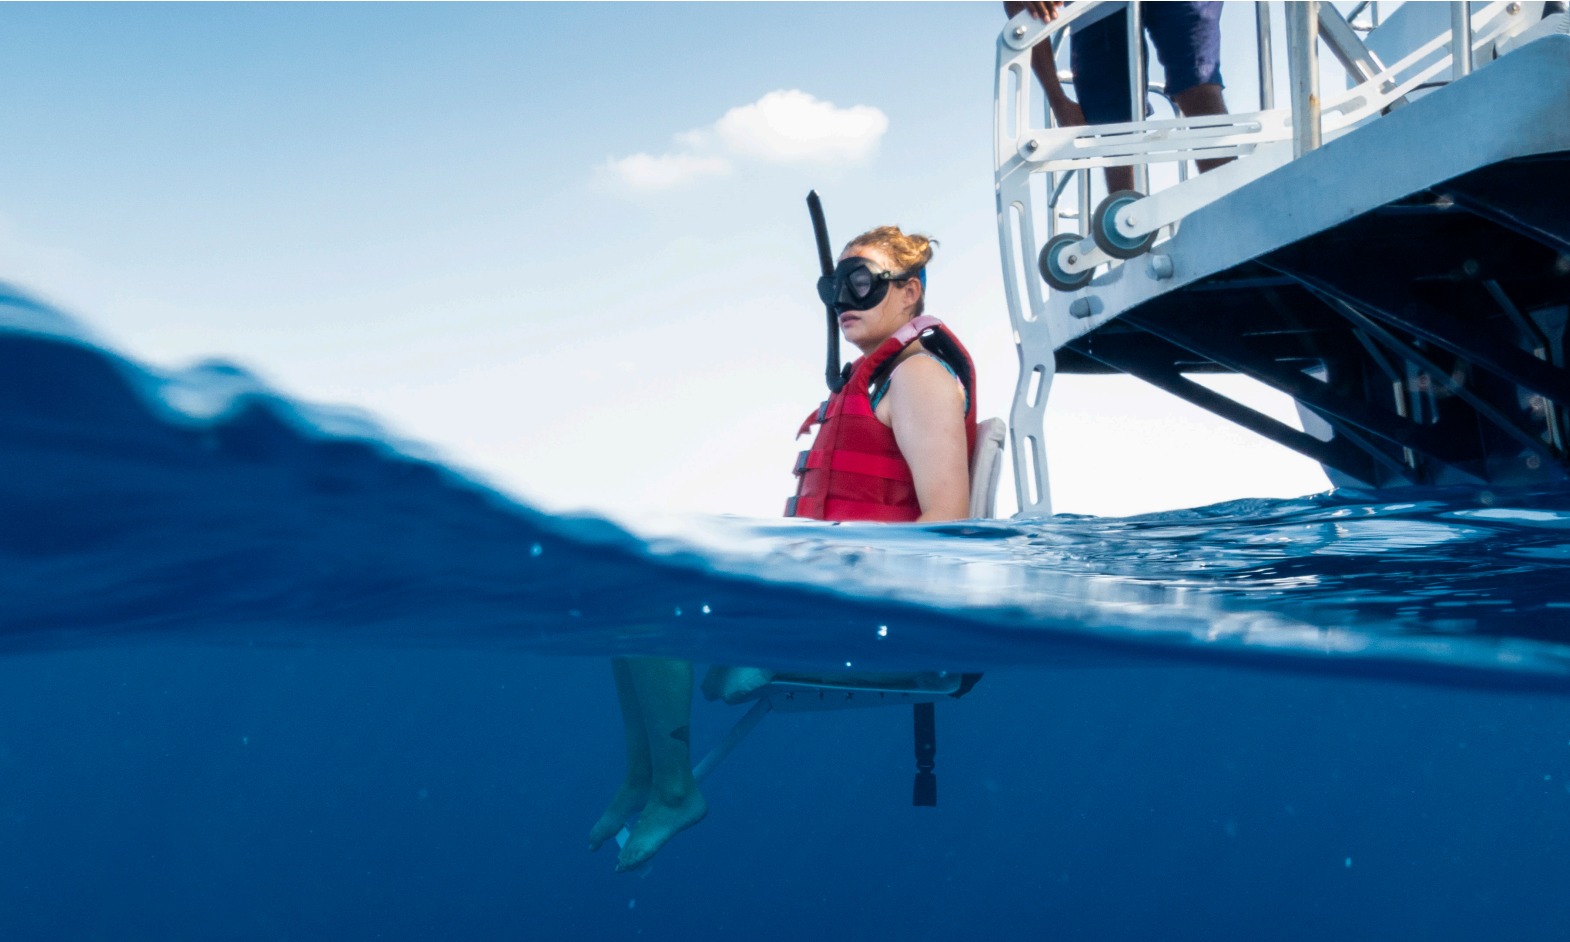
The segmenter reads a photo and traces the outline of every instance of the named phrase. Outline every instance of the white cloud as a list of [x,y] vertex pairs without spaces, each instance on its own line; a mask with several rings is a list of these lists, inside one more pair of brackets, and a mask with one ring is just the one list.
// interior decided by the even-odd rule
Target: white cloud
[[714,124],[675,135],[673,150],[660,156],[644,153],[608,160],[603,169],[626,186],[641,190],[669,189],[706,177],[731,173],[734,159],[787,163],[802,162],[860,162],[872,157],[889,124],[888,118],[879,108],[863,105],[841,108],[799,90],[779,90],[768,93],[756,102],[730,109]]
[[769,92],[755,103],[731,109],[714,126],[714,132],[731,153],[782,162],[813,161],[862,161],[871,156],[889,125],[887,116],[878,108],[862,105],[842,109],[799,90]]
[[726,175],[733,169],[725,157],[683,153],[656,155],[638,153],[627,157],[609,160],[604,168],[611,176],[634,189],[645,190],[670,189],[703,177]]

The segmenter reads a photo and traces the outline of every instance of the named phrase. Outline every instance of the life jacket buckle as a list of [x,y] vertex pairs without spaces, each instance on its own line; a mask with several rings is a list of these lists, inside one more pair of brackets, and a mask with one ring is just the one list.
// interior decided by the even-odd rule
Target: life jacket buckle
[[792,473],[798,476],[804,473],[808,466],[808,459],[810,454],[810,450],[802,450],[799,454]]

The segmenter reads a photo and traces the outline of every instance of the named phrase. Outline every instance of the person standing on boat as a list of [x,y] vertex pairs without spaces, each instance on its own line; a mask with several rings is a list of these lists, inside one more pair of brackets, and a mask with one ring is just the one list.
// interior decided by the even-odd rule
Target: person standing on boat
[[[851,366],[846,384],[806,420],[800,433],[822,423],[812,448],[797,461],[798,493],[787,505],[787,515],[842,521],[933,522],[964,519],[969,513],[970,459],[976,436],[974,367],[959,340],[937,319],[925,315],[926,269],[936,242],[886,225],[858,236],[847,245],[833,274],[820,279],[819,294],[838,313],[841,335],[864,354]],[[689,727],[694,672],[690,662],[663,658],[616,658],[612,665],[626,739],[627,775],[589,837],[591,852],[610,840],[635,813],[639,817],[619,855],[617,870],[631,870],[647,862],[676,834],[702,820],[708,807],[692,775]]]
[[[1050,42],[1040,42],[1032,49],[1032,69],[1042,86],[1059,127],[1120,123],[1135,120],[1130,98],[1126,5],[1107,3],[1107,12],[1091,11],[1074,22],[1070,45],[1072,70],[1077,101],[1068,98],[1061,86]],[[1162,2],[1141,4],[1142,23],[1165,71],[1165,91],[1184,117],[1227,114],[1219,65],[1221,2]],[[1060,2],[1026,2],[1004,0],[1005,13],[1011,18],[1024,10],[1045,23],[1056,19],[1064,4]],[[1109,193],[1134,188],[1132,167],[1105,167]],[[1228,162],[1231,158],[1200,160],[1195,163],[1202,173]]]

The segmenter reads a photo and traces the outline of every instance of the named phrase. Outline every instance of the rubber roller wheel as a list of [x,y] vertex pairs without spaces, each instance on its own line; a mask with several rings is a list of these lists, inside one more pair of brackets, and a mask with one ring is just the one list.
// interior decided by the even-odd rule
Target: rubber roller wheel
[[1089,283],[1094,273],[1093,267],[1072,274],[1064,269],[1064,258],[1081,240],[1080,236],[1070,233],[1056,235],[1044,245],[1038,260],[1038,267],[1042,277],[1050,287],[1062,291],[1071,291],[1079,289]]
[[1098,205],[1092,217],[1091,234],[1097,246],[1109,256],[1120,259],[1129,259],[1137,257],[1148,251],[1156,239],[1156,230],[1134,238],[1121,233],[1116,226],[1116,214],[1123,208],[1144,198],[1143,194],[1133,190],[1123,190],[1111,194]]

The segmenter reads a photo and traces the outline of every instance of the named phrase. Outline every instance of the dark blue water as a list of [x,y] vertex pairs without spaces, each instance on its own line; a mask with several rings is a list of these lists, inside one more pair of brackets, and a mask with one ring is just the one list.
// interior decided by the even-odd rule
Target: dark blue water
[[[1570,938],[1570,599],[1562,574],[1570,549],[1570,490],[1337,493],[1118,520],[1064,517],[921,529],[724,520],[611,523],[539,514],[385,440],[365,419],[292,404],[221,363],[170,376],[151,372],[91,342],[60,316],[12,292],[0,306],[0,913],[0,939],[950,938]],[[909,711],[870,710],[771,716],[704,786],[712,812],[636,875],[614,875],[611,852],[585,853],[584,836],[620,777],[619,724],[605,660],[613,652],[822,669],[986,669],[973,694],[939,708],[939,808],[912,808]],[[737,711],[700,702],[693,713],[698,748],[720,737]]]

